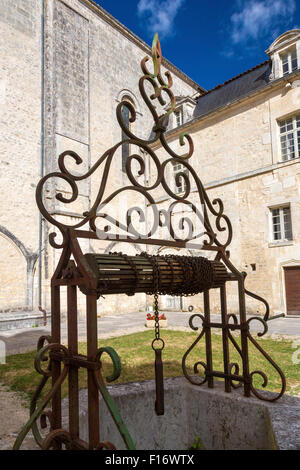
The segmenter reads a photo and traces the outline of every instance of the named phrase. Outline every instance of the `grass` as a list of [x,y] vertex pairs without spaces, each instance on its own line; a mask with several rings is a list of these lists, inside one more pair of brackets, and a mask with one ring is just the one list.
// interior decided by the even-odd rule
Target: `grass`
[[[154,353],[150,346],[155,333],[152,330],[99,341],[99,345],[113,347],[119,354],[122,365],[122,372],[120,378],[113,383],[123,383],[153,379],[154,375]],[[8,386],[13,390],[23,393],[26,399],[31,398],[41,378],[40,374],[35,371],[33,364],[35,352],[8,356],[6,365],[0,365],[0,381]],[[277,364],[281,367],[287,378],[287,393],[295,395],[300,393],[300,365],[292,364],[292,355],[294,351],[292,347],[292,341],[283,339],[277,340],[267,338],[257,340]],[[183,355],[189,346],[197,337],[197,333],[179,331],[163,330],[161,334],[165,342],[165,348],[163,352],[164,372],[165,377],[182,376],[181,361]],[[267,374],[269,381],[267,389],[271,391],[280,391],[280,379],[276,371],[251,344],[249,350],[251,371],[259,369]],[[222,371],[222,335],[212,335],[214,369]],[[202,359],[205,363],[205,344],[203,338],[190,354],[188,362],[189,373],[193,373],[193,364]],[[112,366],[108,357],[105,353],[102,357],[104,377],[110,374]],[[86,387],[86,370],[79,369],[79,382],[80,388]],[[234,349],[230,346],[230,358],[231,362],[237,361],[241,366],[239,357]],[[256,388],[261,388],[262,379],[258,375],[254,381]],[[86,354],[86,343],[80,343],[79,353]],[[63,396],[67,396],[67,379],[63,386]]]

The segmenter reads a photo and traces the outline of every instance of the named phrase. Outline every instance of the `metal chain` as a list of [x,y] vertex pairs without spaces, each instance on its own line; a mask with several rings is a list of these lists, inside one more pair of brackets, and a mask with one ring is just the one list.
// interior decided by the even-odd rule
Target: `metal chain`
[[[203,257],[182,256],[170,254],[164,256],[150,255],[146,252],[142,252],[140,256],[147,258],[152,266],[153,277],[152,288],[147,291],[147,295],[154,295],[155,329],[156,339],[160,339],[159,334],[159,323],[158,300],[159,295],[186,296],[192,296],[208,288],[213,284],[214,272],[212,265]],[[120,252],[110,254],[123,257],[134,274],[134,280],[130,288],[128,287],[127,295],[135,295],[139,282],[139,272],[136,264],[132,258]],[[170,282],[163,286],[161,280],[161,274],[160,263],[162,260],[167,264],[170,270]],[[175,273],[174,266],[181,271],[182,281],[179,285],[174,284]]]
[[[154,342],[161,341],[162,343],[162,347],[158,349],[163,349],[164,345],[163,341],[160,337],[159,314],[158,304],[160,280],[160,272],[159,265],[157,261],[157,257],[149,255],[147,252],[142,252],[141,255],[145,257],[149,260],[152,265],[153,269],[153,283],[152,292],[147,292],[148,295],[154,294],[154,303],[155,325],[155,338]],[[154,347],[152,342],[152,347]]]
[[[213,283],[213,279],[214,273],[211,265],[204,257],[195,257],[174,255],[168,254],[170,255],[161,256],[168,264],[171,269],[172,278],[170,284],[166,287],[165,292],[159,285],[159,294],[164,295],[166,294],[174,296],[193,296],[205,289],[205,285],[209,288]],[[174,261],[179,265],[182,272],[183,280],[179,287],[173,286],[174,272],[172,261]]]
[[159,316],[158,303],[158,295],[160,282],[160,272],[156,257],[152,257],[153,265],[153,277],[154,297],[154,303],[155,323],[155,339],[158,341],[160,338]]
[[145,252],[141,254],[148,259],[152,265],[153,271],[153,283],[152,290],[154,294],[154,302],[155,324],[155,337],[152,342],[152,348],[155,353],[155,377],[156,391],[155,410],[157,415],[159,416],[164,414],[164,385],[163,372],[162,351],[165,345],[164,340],[160,336],[159,317],[158,304],[159,288],[161,279],[160,276],[160,268],[156,256],[152,256]]

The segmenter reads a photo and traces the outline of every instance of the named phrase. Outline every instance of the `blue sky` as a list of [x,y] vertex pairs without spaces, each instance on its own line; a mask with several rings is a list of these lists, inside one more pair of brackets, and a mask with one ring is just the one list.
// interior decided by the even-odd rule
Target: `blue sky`
[[120,0],[96,0],[96,2],[146,42],[151,45],[153,33],[159,32],[163,55],[204,88],[209,89],[222,82],[262,62],[268,58],[264,52],[276,37],[289,29],[300,28],[300,0]]

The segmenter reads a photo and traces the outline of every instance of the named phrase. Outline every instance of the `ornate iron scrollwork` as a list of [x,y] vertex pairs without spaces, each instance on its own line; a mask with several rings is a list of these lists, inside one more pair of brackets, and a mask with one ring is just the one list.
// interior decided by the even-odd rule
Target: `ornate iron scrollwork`
[[[269,306],[265,300],[245,289],[245,277],[230,261],[228,249],[232,239],[232,227],[221,200],[217,198],[210,200],[198,175],[190,162],[194,149],[192,138],[184,131],[179,137],[179,147],[184,148],[182,153],[176,153],[168,143],[166,135],[167,118],[175,110],[176,102],[172,89],[172,78],[170,72],[162,73],[162,56],[158,35],[154,35],[152,47],[153,71],[148,68],[149,57],[145,57],[141,62],[142,75],[139,81],[140,94],[153,118],[154,124],[149,139],[140,138],[124,123],[122,110],[126,108],[129,113],[129,123],[134,123],[137,118],[133,105],[125,99],[118,104],[116,114],[119,125],[126,137],[104,153],[85,173],[79,175],[68,169],[67,158],[72,159],[79,167],[84,161],[75,151],[66,151],[59,155],[58,162],[59,171],[50,173],[42,178],[37,186],[36,195],[37,204],[44,218],[61,232],[62,240],[59,244],[56,240],[56,232],[50,233],[49,240],[52,247],[63,250],[51,282],[51,337],[42,337],[39,342],[35,366],[42,379],[32,400],[29,420],[17,438],[14,448],[18,449],[31,427],[37,443],[44,449],[65,447],[72,449],[113,449],[114,445],[108,441],[100,441],[99,432],[98,392],[100,392],[117,426],[127,448],[134,449],[134,444],[105,384],[101,372],[101,357],[103,353],[108,354],[113,363],[114,371],[106,380],[110,382],[119,378],[121,370],[120,358],[112,348],[98,348],[97,319],[98,278],[80,249],[78,238],[96,239],[101,238],[125,242],[169,246],[178,248],[193,247],[198,250],[215,252],[214,267],[221,263],[227,277],[225,281],[215,285],[206,278],[203,283],[204,313],[192,315],[188,324],[195,332],[198,328],[193,321],[198,317],[202,322],[202,327],[199,335],[184,355],[182,361],[183,373],[192,384],[213,386],[214,377],[224,379],[226,392],[243,385],[246,397],[253,394],[260,399],[274,401],[282,395],[285,389],[285,377],[281,370],[251,335],[250,324],[255,319],[261,322],[264,328],[259,337],[266,333],[269,316]],[[89,210],[83,213],[81,221],[69,225],[58,220],[50,213],[43,194],[50,179],[55,178],[63,181],[71,187],[69,197],[60,192],[55,195],[56,200],[68,205],[77,201],[79,194],[78,183],[92,176],[100,168],[102,173],[96,196]],[[143,233],[133,225],[133,215],[138,213],[141,223],[147,219],[143,209],[134,207],[127,210],[124,223],[107,210],[108,204],[126,192],[132,192],[144,198],[153,212],[153,222]],[[251,342],[263,356],[278,372],[282,385],[278,395],[266,396],[253,386],[253,377],[259,375],[263,381],[262,386],[266,388],[268,380],[264,372],[258,370],[250,371],[248,347]],[[148,155],[155,173],[152,182],[143,184],[139,177],[145,175],[146,167],[144,158],[137,152],[129,155],[126,161],[125,172],[129,182],[118,187],[109,194],[111,173],[113,160],[118,158],[118,150],[124,145],[134,147]],[[78,370],[81,366],[86,368],[88,376],[89,443],[79,440],[79,420]],[[77,318],[77,287],[87,295],[87,356],[78,355]],[[189,274],[179,287],[181,295],[191,295],[201,290],[194,285],[200,270],[194,260],[182,262]],[[60,286],[67,286],[68,348],[60,344]],[[223,371],[217,371],[213,369],[211,332],[214,327],[222,329]],[[62,429],[60,398],[61,385],[68,376],[69,383],[69,431]],[[237,281],[239,297],[239,315],[227,313],[227,304],[225,282]],[[245,294],[265,303],[266,311],[264,318],[256,317],[246,319]],[[209,286],[220,289],[221,321],[212,323],[210,316]],[[181,230],[188,225],[188,235],[177,235],[171,216],[178,204],[188,205],[194,217],[181,217],[178,225]],[[205,338],[206,360],[197,361],[193,367],[194,376],[188,373],[187,358],[202,338]],[[178,195],[165,174],[169,163],[180,163],[182,170],[176,175],[175,184],[184,183],[184,192]],[[160,187],[170,198],[164,214],[169,223],[162,220],[162,211],[158,209],[155,198]],[[236,362],[230,362],[229,344],[235,348],[242,363],[242,367]],[[168,229],[168,238],[154,238],[156,225]],[[50,432],[44,440],[36,426],[39,418],[43,429],[50,423]],[[49,377],[52,381],[51,391],[38,403],[39,398]],[[162,161],[152,147],[159,143],[168,157]],[[235,338],[233,331],[240,331],[241,345]],[[104,229],[97,228],[98,219],[104,221]],[[136,273],[132,286],[138,285],[139,277]],[[196,220],[201,222],[202,232],[198,231]],[[125,234],[121,237],[115,232],[121,228]],[[45,409],[52,399],[52,411]],[[136,176],[133,170],[133,162],[138,169]],[[172,264],[172,258],[166,257],[166,262]],[[193,269],[198,274],[191,280]],[[132,269],[134,263],[128,259]],[[201,368],[204,376],[199,377]]]
[[[110,223],[103,230],[108,238],[112,226],[121,228],[127,233],[128,239],[149,239],[155,231],[153,225],[147,233],[141,233],[132,226],[132,210],[128,209],[126,219],[129,223],[125,224],[105,212],[105,207],[119,195],[128,191],[133,191],[143,196],[153,211],[153,220],[159,220],[159,214],[153,193],[160,185],[173,201],[168,206],[169,235],[173,240],[186,242],[196,240],[204,235],[208,238],[204,242],[205,248],[214,245],[225,248],[230,244],[232,237],[232,230],[229,218],[225,215],[222,201],[217,198],[211,202],[196,172],[189,162],[194,150],[193,142],[188,133],[184,132],[179,136],[179,144],[184,147],[188,146],[188,150],[182,154],[175,153],[168,144],[165,136],[166,128],[165,121],[177,106],[172,89],[172,78],[169,72],[165,73],[167,81],[162,77],[161,64],[162,58],[158,35],[155,34],[152,47],[153,73],[148,70],[147,65],[149,58],[145,57],[141,63],[143,74],[139,81],[139,89],[142,97],[153,117],[154,123],[152,131],[154,136],[147,140],[141,138],[136,135],[125,125],[122,115],[122,109],[126,106],[130,115],[129,123],[134,123],[136,119],[136,113],[132,104],[125,99],[118,104],[116,112],[118,122],[123,132],[128,138],[121,141],[103,154],[87,172],[79,176],[67,169],[66,157],[72,158],[78,166],[83,163],[81,158],[75,151],[65,151],[59,156],[58,163],[60,172],[49,173],[39,181],[36,193],[38,206],[45,219],[58,228],[62,232],[63,240],[61,244],[55,242],[55,233],[50,233],[50,244],[56,248],[62,248],[67,243],[66,232],[69,228],[78,229],[88,223],[91,231],[97,232],[96,222],[98,218]],[[85,212],[81,221],[75,224],[68,225],[56,220],[49,212],[44,204],[42,195],[46,182],[52,178],[62,179],[69,184],[71,191],[71,197],[66,197],[60,192],[54,197],[59,201],[65,204],[70,204],[76,201],[79,193],[77,183],[92,176],[98,168],[104,166],[97,195],[89,211]],[[129,144],[139,148],[150,157],[156,174],[154,183],[148,186],[141,184],[133,174],[132,164],[135,160],[139,166],[138,177],[145,174],[145,162],[142,156],[137,153],[131,154],[127,159],[125,169],[130,185],[123,186],[112,192],[109,196],[105,196],[110,175],[112,162],[120,146]],[[191,235],[187,238],[179,238],[175,233],[171,220],[174,209],[179,202],[189,206],[204,228],[204,233],[194,233],[194,224],[190,217],[184,217],[179,223],[179,227],[189,223]],[[171,162],[178,162],[183,166],[183,170],[176,175],[176,185],[182,177],[185,183],[185,190],[183,195],[176,194],[171,187],[166,177],[166,167]],[[159,141],[170,157],[162,162],[150,146]],[[227,232],[227,239],[221,243],[210,222],[209,213],[215,218],[215,224],[217,232]],[[159,116],[155,100],[161,105],[166,106],[165,94],[169,102],[167,111]],[[198,199],[198,207],[189,198],[192,187],[197,189]],[[145,87],[146,82],[151,85],[154,91],[149,97]],[[146,218],[141,207],[140,212],[140,218]],[[199,207],[203,209],[203,215],[200,211]],[[184,170],[188,171],[188,176]]]

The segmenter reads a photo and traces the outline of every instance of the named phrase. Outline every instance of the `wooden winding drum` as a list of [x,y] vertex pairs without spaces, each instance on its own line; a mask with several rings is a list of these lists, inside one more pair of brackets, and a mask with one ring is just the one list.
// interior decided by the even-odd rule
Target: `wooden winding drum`
[[146,253],[134,256],[131,256],[120,253],[100,254],[90,254],[83,255],[85,259],[95,274],[98,279],[98,285],[97,289],[100,294],[116,294],[125,293],[132,296],[136,293],[146,293],[151,294],[157,291],[156,284],[158,279],[158,292],[163,295],[193,295],[202,292],[207,289],[219,287],[225,283],[231,277],[222,262],[209,260],[203,257],[181,256],[174,255],[160,256],[151,256]]

